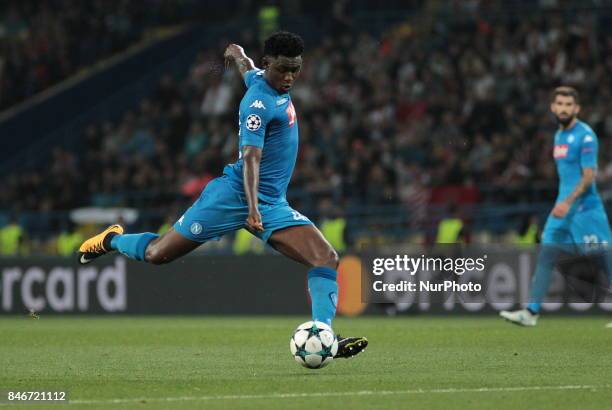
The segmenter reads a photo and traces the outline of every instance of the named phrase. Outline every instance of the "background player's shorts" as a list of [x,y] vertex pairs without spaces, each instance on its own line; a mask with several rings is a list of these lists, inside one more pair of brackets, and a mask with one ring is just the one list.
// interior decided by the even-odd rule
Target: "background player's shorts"
[[588,249],[588,245],[601,244],[612,244],[612,236],[609,225],[608,219],[603,206],[597,206],[586,210],[573,212],[564,218],[559,218],[549,215],[542,236],[542,244],[570,244],[577,245],[580,250]]
[[[211,181],[205,188],[197,200],[174,225],[174,229],[181,235],[190,240],[203,243],[209,240],[218,240],[225,234],[244,228],[248,214],[248,205],[245,198],[232,188],[226,176],[222,176]],[[261,214],[264,231],[256,234],[262,241],[267,242],[274,231],[292,226],[313,224],[309,219],[293,209],[292,209],[286,201],[276,204],[259,204],[259,210]]]

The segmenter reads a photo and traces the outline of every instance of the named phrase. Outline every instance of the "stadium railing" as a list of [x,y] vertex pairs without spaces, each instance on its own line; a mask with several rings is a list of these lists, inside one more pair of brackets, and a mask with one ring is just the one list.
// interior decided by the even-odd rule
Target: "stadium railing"
[[[412,242],[415,237],[424,238],[434,238],[439,221],[448,215],[448,207],[444,205],[429,205],[425,216],[417,220],[409,207],[405,205],[353,205],[344,209],[343,217],[347,220],[346,228],[349,246],[377,239],[398,244]],[[508,205],[482,204],[463,205],[458,208],[460,217],[464,220],[472,235],[485,233],[492,242],[504,241],[504,236],[518,229],[523,219],[530,216],[536,216],[542,226],[551,208],[551,203],[547,202]],[[36,212],[23,212],[18,215],[18,223],[27,231],[27,240],[32,241],[31,253],[44,253],[44,243],[52,239],[61,232],[61,228],[70,225],[71,211],[51,211],[46,213]],[[170,216],[172,220],[180,215],[169,215],[166,209],[139,209],[137,220],[128,226],[129,231],[156,231]],[[317,223],[321,222],[321,214],[314,208],[300,208],[300,211]],[[231,240],[214,246],[214,253],[232,253]],[[0,212],[0,228],[8,222],[8,212]],[[606,203],[608,210],[612,209],[612,199]]]

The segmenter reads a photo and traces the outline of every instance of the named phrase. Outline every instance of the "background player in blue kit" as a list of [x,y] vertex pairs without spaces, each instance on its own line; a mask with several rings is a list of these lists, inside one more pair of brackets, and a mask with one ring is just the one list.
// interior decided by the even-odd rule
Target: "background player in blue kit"
[[[542,301],[548,289],[553,268],[557,259],[561,253],[584,252],[605,250],[612,241],[612,237],[605,209],[596,188],[595,179],[597,167],[598,139],[596,135],[586,123],[577,119],[580,109],[578,93],[574,88],[564,86],[554,89],[551,110],[560,125],[554,137],[554,149],[553,153],[559,177],[559,189],[556,203],[546,222],[542,237],[542,245],[531,287],[529,303],[526,309],[515,311],[501,311],[500,315],[511,322],[526,326],[535,326],[538,319]],[[609,251],[605,256],[609,276],[610,258]]]
[[[225,167],[223,175],[210,182],[193,205],[185,212],[168,232],[160,236],[153,233],[124,234],[121,225],[112,225],[103,232],[85,241],[79,249],[79,262],[85,264],[102,255],[115,250],[133,259],[156,264],[168,263],[190,252],[206,241],[218,239],[223,235],[244,227],[283,254],[309,267],[308,286],[311,298],[313,319],[330,324],[335,315],[338,291],[337,278],[338,254],[309,219],[290,207],[286,198],[286,192],[296,161],[298,149],[298,120],[289,92],[300,73],[302,64],[303,40],[298,36],[288,32],[278,32],[267,38],[264,47],[263,70],[257,69],[241,47],[235,44],[228,46],[224,54],[227,63],[235,63],[243,77],[247,90],[240,104],[239,115],[239,160]],[[362,337],[345,338],[339,337],[339,348],[336,357],[351,357],[361,352],[367,345],[367,339]]]

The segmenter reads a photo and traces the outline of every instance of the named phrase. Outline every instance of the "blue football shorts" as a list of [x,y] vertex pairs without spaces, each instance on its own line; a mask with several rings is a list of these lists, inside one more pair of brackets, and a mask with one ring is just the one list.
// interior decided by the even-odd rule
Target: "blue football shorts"
[[545,225],[542,236],[542,244],[571,244],[577,246],[579,251],[589,250],[590,245],[601,244],[612,244],[612,236],[607,216],[603,206],[599,205],[588,209],[583,210],[579,209],[571,211],[565,218],[558,218],[550,214]]
[[[190,240],[203,243],[210,240],[219,240],[223,235],[245,227],[248,214],[248,205],[245,197],[231,186],[227,176],[221,176],[209,182],[196,201],[179,219],[174,225],[174,229],[181,235]],[[312,225],[313,223],[306,217],[290,207],[287,201],[283,201],[275,204],[259,203],[258,208],[261,214],[264,231],[255,234],[264,242],[268,241],[272,233],[278,230],[297,225]]]

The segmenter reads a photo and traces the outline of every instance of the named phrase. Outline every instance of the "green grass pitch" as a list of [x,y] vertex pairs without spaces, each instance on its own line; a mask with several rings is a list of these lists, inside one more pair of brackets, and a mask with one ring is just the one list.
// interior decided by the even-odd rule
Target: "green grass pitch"
[[[0,318],[0,389],[41,390],[69,390],[70,405],[21,406],[25,408],[142,409],[238,409],[247,408],[270,409],[366,409],[418,408],[429,409],[480,408],[484,409],[609,408],[612,404],[612,329],[604,329],[607,317],[544,317],[535,329],[520,328],[493,317],[372,317],[351,319],[339,318],[334,323],[334,329],[344,334],[367,335],[371,345],[363,355],[349,360],[338,360],[320,371],[301,368],[290,356],[288,342],[294,328],[308,317],[44,317],[40,320],[12,317]],[[13,408],[13,405],[0,404],[0,408]]]

